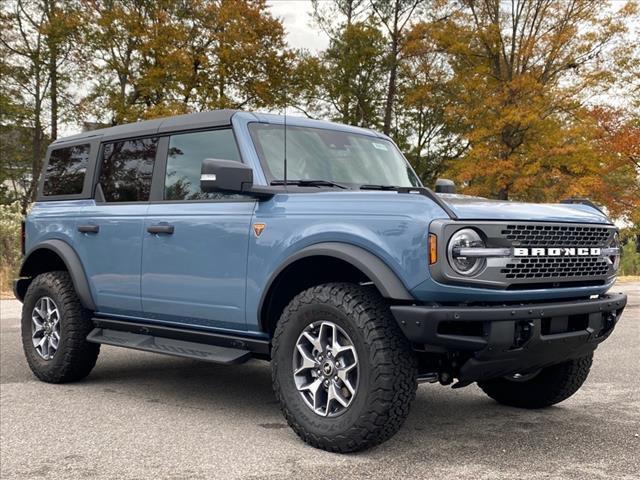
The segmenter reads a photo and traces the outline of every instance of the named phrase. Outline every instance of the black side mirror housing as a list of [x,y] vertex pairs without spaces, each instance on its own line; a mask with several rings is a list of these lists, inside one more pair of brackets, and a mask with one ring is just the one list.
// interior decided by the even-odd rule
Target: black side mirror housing
[[452,180],[440,178],[436,180],[435,187],[435,192],[439,193],[443,193],[456,194],[456,188],[455,184]]
[[242,193],[255,196],[261,199],[271,198],[276,192],[266,187],[253,187],[253,171],[251,167],[238,161],[208,158],[203,160],[201,168],[200,187],[202,192],[208,193],[215,192]]
[[206,193],[215,192],[231,192],[240,193],[250,191],[253,184],[253,172],[252,168],[240,162],[231,160],[213,159],[209,158],[202,161],[200,183],[201,191]]

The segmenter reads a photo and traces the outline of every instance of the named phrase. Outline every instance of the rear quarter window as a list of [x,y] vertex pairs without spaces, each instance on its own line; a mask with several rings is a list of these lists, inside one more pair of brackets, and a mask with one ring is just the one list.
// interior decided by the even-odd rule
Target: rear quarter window
[[83,190],[84,182],[89,160],[90,148],[90,144],[81,144],[52,150],[49,159],[44,175],[43,194],[45,196],[72,195],[81,194]]

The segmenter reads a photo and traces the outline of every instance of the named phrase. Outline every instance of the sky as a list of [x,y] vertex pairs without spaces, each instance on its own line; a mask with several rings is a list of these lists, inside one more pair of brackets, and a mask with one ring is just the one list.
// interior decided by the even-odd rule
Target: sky
[[312,52],[317,52],[323,50],[328,46],[329,40],[327,36],[318,28],[313,26],[311,18],[312,8],[311,0],[268,0],[267,3],[273,15],[282,20],[287,34],[287,40],[290,47],[307,49]]

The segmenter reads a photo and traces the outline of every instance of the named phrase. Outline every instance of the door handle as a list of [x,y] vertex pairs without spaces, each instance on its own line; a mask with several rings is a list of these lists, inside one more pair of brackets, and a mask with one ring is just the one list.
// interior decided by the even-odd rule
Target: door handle
[[78,231],[82,233],[98,233],[99,231],[99,226],[97,225],[92,224],[89,224],[85,225],[79,225],[77,228]]
[[156,225],[152,225],[147,227],[147,232],[151,233],[152,234],[173,234],[174,232],[174,227],[173,225],[165,224],[158,224]]

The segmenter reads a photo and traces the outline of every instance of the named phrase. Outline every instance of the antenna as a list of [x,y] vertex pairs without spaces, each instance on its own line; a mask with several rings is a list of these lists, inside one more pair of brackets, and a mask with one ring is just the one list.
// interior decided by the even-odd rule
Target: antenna
[[285,91],[285,96],[284,119],[284,179],[283,177],[284,183],[284,188],[287,192],[287,102],[286,89]]

